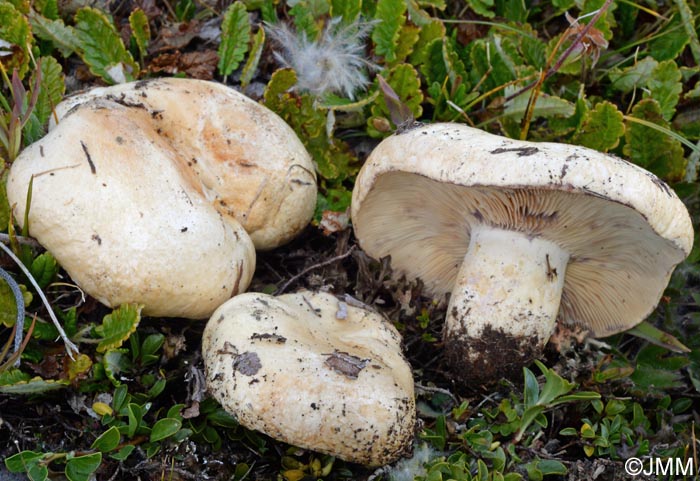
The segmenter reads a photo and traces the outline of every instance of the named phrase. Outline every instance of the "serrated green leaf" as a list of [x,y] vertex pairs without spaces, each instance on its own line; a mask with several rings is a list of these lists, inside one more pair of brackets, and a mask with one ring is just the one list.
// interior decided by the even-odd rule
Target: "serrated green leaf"
[[253,42],[250,53],[246,62],[242,69],[240,80],[242,88],[245,88],[251,81],[257,69],[265,43],[265,31],[262,25],[261,25],[256,33],[253,37]]
[[157,442],[172,436],[178,432],[182,426],[182,422],[180,420],[173,418],[165,418],[159,420],[153,425],[150,437],[150,442]]
[[266,87],[263,95],[263,99],[265,106],[278,113],[283,104],[283,96],[297,83],[297,76],[293,69],[289,68],[283,68],[275,71],[272,75]]
[[240,0],[238,0],[227,8],[222,22],[221,31],[221,42],[218,49],[219,59],[218,68],[220,75],[227,76],[237,69],[240,63],[243,59],[249,48],[250,36],[250,23],[245,6]]
[[358,169],[352,165],[356,160],[345,143],[330,137],[327,128],[328,110],[318,107],[314,99],[308,94],[300,95],[292,94],[288,91],[296,82],[296,75],[292,69],[280,69],[273,74],[265,90],[264,97],[264,104],[279,115],[292,127],[304,144],[316,164],[318,172],[323,178],[341,181],[355,173]]
[[151,34],[148,19],[144,11],[139,8],[135,8],[129,16],[129,22],[134,40],[138,49],[141,60],[143,61],[147,54],[147,48],[150,41]]
[[681,22],[679,14],[675,14],[667,25],[657,37],[649,42],[649,52],[657,61],[671,60],[676,58],[683,50],[690,41],[688,34]]
[[404,0],[378,0],[374,19],[378,21],[372,32],[371,37],[375,45],[375,53],[380,56],[384,57],[386,62],[394,62],[397,58],[397,47],[400,35],[400,29],[405,23],[406,4]]
[[[650,171],[667,181],[677,181],[682,179],[685,173],[685,165],[684,152],[680,142],[664,133],[650,127],[628,120],[626,124],[625,137],[626,143],[623,149],[624,155],[630,158],[632,162]],[[636,104],[631,113],[631,117],[640,119],[667,128],[668,124],[663,117],[660,106],[655,99],[648,98],[642,100]]]
[[30,267],[30,272],[41,288],[46,287],[54,278],[58,272],[59,268],[60,268],[56,260],[51,253],[47,251],[41,254],[34,259]]
[[651,76],[654,69],[658,66],[658,62],[652,57],[646,57],[633,65],[622,69],[616,68],[611,69],[608,75],[613,88],[624,93],[631,92],[633,89],[645,86]]
[[330,0],[330,16],[334,18],[341,17],[343,25],[349,25],[356,21],[360,16],[362,4],[362,0]]
[[625,128],[623,121],[623,114],[619,111],[615,105],[608,101],[604,101],[597,104],[594,109],[587,112],[584,122],[574,139],[574,143],[594,149],[602,152],[606,152],[616,147],[619,143],[619,139],[624,134]]
[[[63,72],[59,63],[52,57],[41,57],[40,62],[40,68],[41,76],[40,89],[35,107],[33,113],[36,117],[38,122],[42,127],[46,125],[54,108],[62,99],[65,92],[65,85]],[[35,73],[33,73],[31,85],[35,85],[33,81]]]
[[102,338],[97,347],[97,351],[102,353],[108,350],[118,348],[136,330],[141,318],[142,305],[134,304],[124,304],[104,317],[103,323],[95,328],[96,333]]
[[22,382],[26,382],[30,380],[31,376],[17,368],[11,368],[4,371],[0,372],[0,386],[13,385]]
[[495,17],[495,13],[493,10],[494,4],[494,0],[468,0],[466,2],[473,11],[479,15],[487,18],[491,18]]
[[51,20],[55,20],[59,18],[58,0],[35,0],[32,4],[35,11],[44,17]]
[[464,64],[457,53],[455,42],[452,38],[444,38],[442,45],[442,51],[443,61],[446,68],[446,72],[452,86],[456,86],[460,82],[465,81],[468,77]]
[[102,453],[99,452],[71,458],[66,461],[65,474],[69,481],[89,481],[90,477],[100,466],[102,459]]
[[108,452],[113,450],[117,448],[119,444],[121,439],[121,435],[118,428],[116,426],[112,426],[98,437],[91,446],[91,449],[95,449],[101,452]]
[[546,59],[547,44],[538,38],[531,36],[523,36],[520,40],[520,49],[523,56],[527,63],[538,69],[541,69],[545,67]]
[[314,219],[316,222],[320,222],[324,211],[343,212],[350,206],[352,196],[352,192],[341,185],[340,188],[334,189],[328,189],[325,193],[318,192],[317,197],[316,209],[314,215]]
[[473,42],[470,46],[471,49],[469,55],[472,65],[471,71],[473,84],[483,81],[484,89],[489,90],[501,86],[511,81],[516,79],[518,73],[514,67],[521,62],[516,58],[512,58],[512,55],[518,53],[516,49],[510,47],[510,41],[501,36],[496,35],[489,39],[479,39]]
[[437,19],[434,19],[420,27],[420,32],[413,51],[410,56],[410,63],[415,66],[419,67],[422,71],[424,65],[429,55],[428,47],[434,40],[441,40],[444,38],[446,30],[443,22]]
[[60,18],[53,20],[46,18],[31,11],[28,17],[33,31],[36,36],[42,40],[51,42],[59,51],[63,57],[67,57],[80,49],[80,42],[72,26],[66,26]]
[[414,25],[408,24],[409,25],[404,25],[400,28],[399,35],[395,52],[395,58],[394,63],[404,62],[408,56],[412,53],[415,45],[419,37],[420,28]]
[[32,34],[26,16],[24,15],[9,2],[0,2],[0,38],[11,44],[11,48],[9,55],[3,55],[0,59],[6,72],[11,72],[17,68],[20,78],[23,78],[28,70],[30,60],[29,47],[33,42]]
[[89,68],[91,72],[111,84],[134,80],[138,76],[139,68],[131,55],[125,47],[111,20],[100,10],[89,7],[83,7],[75,14],[75,33],[79,43],[78,53]]
[[647,86],[649,90],[648,96],[654,99],[659,103],[664,120],[670,121],[675,113],[675,108],[678,103],[683,87],[681,81],[681,73],[674,60],[668,60],[659,63],[653,70],[650,77],[647,82]]
[[330,2],[327,0],[293,0],[294,5],[289,13],[292,15],[297,32],[305,32],[308,39],[316,39],[325,22],[325,18],[330,10]]
[[496,0],[495,5],[495,10],[497,15],[505,18],[513,22],[523,23],[527,21],[528,13],[528,8],[523,0]]

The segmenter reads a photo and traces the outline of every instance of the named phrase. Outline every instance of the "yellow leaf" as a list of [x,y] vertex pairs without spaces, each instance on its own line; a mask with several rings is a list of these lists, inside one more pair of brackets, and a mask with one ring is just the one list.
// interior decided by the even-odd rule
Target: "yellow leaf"
[[112,409],[108,404],[101,402],[95,402],[92,406],[93,411],[100,416],[110,415],[114,414]]
[[68,364],[67,370],[68,378],[71,382],[79,376],[89,371],[92,366],[92,361],[90,357],[84,354],[79,354],[74,360],[70,360]]
[[303,471],[295,469],[290,469],[292,470],[287,470],[282,472],[283,477],[288,481],[299,481],[304,478],[305,474]]

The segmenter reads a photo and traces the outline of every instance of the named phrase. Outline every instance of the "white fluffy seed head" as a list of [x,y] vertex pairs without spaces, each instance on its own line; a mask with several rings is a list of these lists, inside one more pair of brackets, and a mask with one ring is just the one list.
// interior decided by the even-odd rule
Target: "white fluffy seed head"
[[343,95],[354,100],[356,91],[364,89],[370,83],[366,71],[376,69],[376,65],[366,58],[365,49],[365,41],[374,22],[357,22],[347,25],[342,25],[338,17],[329,21],[318,39],[308,39],[305,33],[297,33],[288,24],[267,25],[269,34],[275,41],[279,50],[274,50],[274,56],[279,63],[296,71],[298,81],[296,87],[299,91],[308,92],[316,97],[322,97],[330,93]]

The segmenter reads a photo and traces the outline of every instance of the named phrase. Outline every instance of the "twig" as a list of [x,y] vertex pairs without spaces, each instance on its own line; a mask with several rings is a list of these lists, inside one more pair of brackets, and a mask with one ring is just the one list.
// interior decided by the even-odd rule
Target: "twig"
[[512,94],[504,99],[504,103],[510,101],[537,86],[541,84],[558,71],[566,60],[577,47],[580,42],[587,34],[600,17],[608,8],[612,2],[612,0],[606,0],[606,1],[591,19],[589,23],[584,26],[568,48],[561,54],[556,63],[543,73],[541,77]]
[[61,338],[64,342],[65,348],[70,358],[74,360],[74,354],[78,354],[79,352],[78,348],[68,337],[57,318],[48,300],[38,284],[27,268],[15,255],[11,250],[2,243],[0,243],[0,247],[19,267],[33,286],[44,304],[53,323],[57,329]]
[[[20,236],[15,235],[12,239],[16,239],[19,244],[26,245],[36,248],[43,248],[43,246],[36,240],[30,237]],[[0,233],[0,242],[6,244],[10,244],[10,235],[5,233]]]
[[324,267],[328,265],[343,259],[347,258],[354,250],[356,246],[352,245],[346,252],[342,254],[326,260],[320,263],[315,264],[308,267],[302,271],[291,278],[276,291],[274,295],[280,295],[294,282],[305,275],[309,272],[318,268]]

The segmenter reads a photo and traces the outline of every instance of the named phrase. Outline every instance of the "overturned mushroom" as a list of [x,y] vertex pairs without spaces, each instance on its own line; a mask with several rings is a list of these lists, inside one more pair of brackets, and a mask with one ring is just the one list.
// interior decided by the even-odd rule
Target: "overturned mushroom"
[[396,459],[408,449],[412,441],[415,419],[412,372],[400,350],[400,337],[396,330],[379,315],[364,309],[348,305],[329,294],[304,291],[275,297],[256,293],[246,293],[227,301],[212,316],[205,329],[202,348],[209,392],[244,426],[261,431],[279,440],[355,462],[373,466],[386,464]]
[[217,83],[191,79],[164,78],[141,81],[94,89],[66,99],[56,109],[59,120],[70,115],[78,105],[97,98],[107,99],[134,112],[146,112],[158,137],[178,152],[193,176],[192,183],[221,213],[234,217],[246,229],[257,249],[271,249],[287,242],[301,231],[311,220],[316,202],[316,176],[311,158],[294,132],[283,120],[266,108],[232,89]]
[[28,217],[30,234],[38,239],[86,292],[108,306],[131,302],[144,304],[144,313],[149,315],[206,318],[225,300],[247,288],[255,266],[255,252],[251,241],[243,228],[233,219],[222,215],[192,187],[187,173],[177,161],[178,154],[150,128],[148,112],[137,113],[110,101],[97,101],[85,105],[64,120],[46,136],[26,149],[13,163],[7,183],[7,191],[16,219],[21,222],[25,218],[28,187],[32,181],[31,206]]
[[581,147],[559,144],[515,141],[456,124],[427,125],[386,139],[375,149],[357,177],[352,202],[352,218],[355,232],[363,249],[376,258],[390,255],[395,272],[422,279],[433,295],[451,294],[444,333],[447,360],[462,381],[483,381],[517,373],[523,364],[537,357],[550,336],[557,321],[583,326],[597,336],[606,336],[628,329],[644,319],[657,305],[674,267],[691,251],[693,233],[688,211],[672,190],[656,176],[621,159]]

